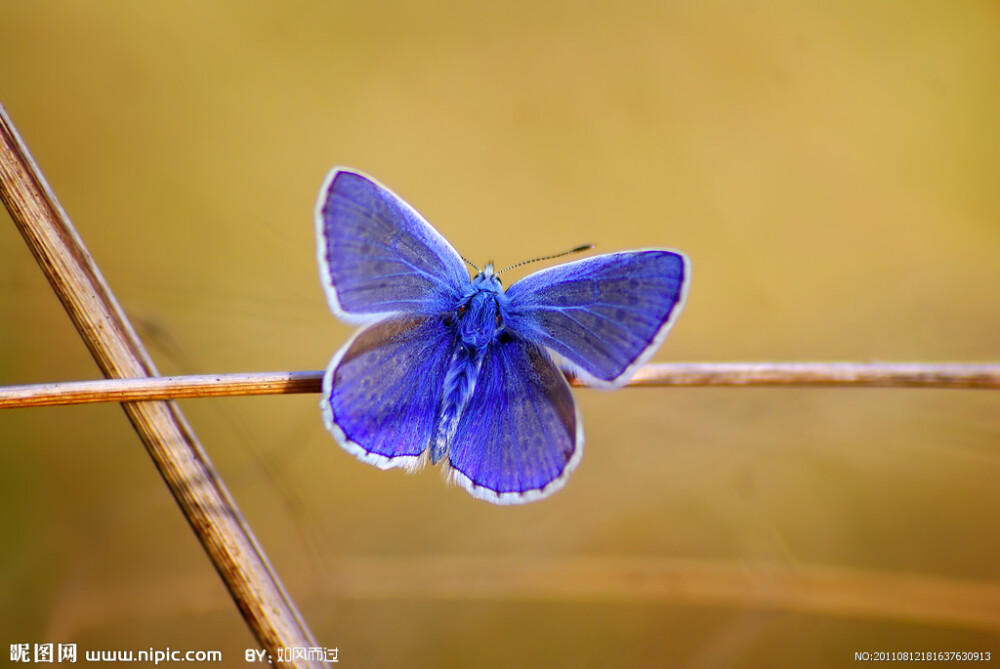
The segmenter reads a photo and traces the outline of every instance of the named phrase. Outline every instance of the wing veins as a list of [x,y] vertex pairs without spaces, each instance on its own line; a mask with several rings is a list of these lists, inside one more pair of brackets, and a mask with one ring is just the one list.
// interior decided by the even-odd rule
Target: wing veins
[[[360,212],[359,217],[370,222],[375,222],[379,224],[377,227],[392,232],[400,229],[391,222],[377,215],[370,210],[349,200],[344,203]],[[389,251],[396,251],[374,240],[371,240],[376,244]],[[414,234],[407,235],[421,242],[427,241]],[[430,229],[430,225],[421,219],[417,221]],[[412,243],[406,246],[413,248]]]
[[[590,307],[598,307],[619,308],[641,314],[645,313],[645,309],[640,306],[635,306],[606,302],[595,302],[588,305],[561,306],[539,305],[534,306],[533,309],[539,311],[550,311],[561,312],[573,310],[581,310],[600,315],[598,311],[590,311]],[[611,320],[610,318],[602,315],[605,320]]]
[[[414,273],[437,285],[447,285],[447,283],[416,266],[410,261],[400,254],[394,249],[384,243],[372,240],[370,244],[385,251],[385,255],[379,257],[394,263],[398,263],[410,268]],[[398,274],[388,275],[386,276],[406,276],[399,272]],[[357,246],[360,244],[353,244]]]
[[[573,308],[568,308],[564,310],[555,309],[553,310],[562,314],[576,325],[584,332],[590,335],[597,341],[602,341],[602,337],[597,334],[592,328],[582,323],[570,313],[565,312]],[[617,323],[609,318],[598,313],[593,314],[601,320],[608,323],[615,324]],[[621,330],[621,328],[613,328],[616,330]],[[620,335],[618,339],[624,339]]]
[[[539,406],[538,404],[532,401],[531,404],[533,410],[536,418],[537,425],[541,426],[543,423]],[[551,452],[547,452],[546,455],[548,455],[546,465],[551,465],[552,461]],[[545,388],[544,384],[540,383],[539,387],[544,394]],[[531,364],[530,351],[526,351],[528,355],[528,363]]]

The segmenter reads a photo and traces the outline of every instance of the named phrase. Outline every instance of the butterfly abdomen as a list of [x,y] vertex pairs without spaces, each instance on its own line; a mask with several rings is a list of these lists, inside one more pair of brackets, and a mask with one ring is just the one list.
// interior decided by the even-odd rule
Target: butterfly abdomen
[[471,400],[484,356],[485,349],[472,349],[460,344],[452,355],[444,381],[444,386],[429,455],[431,463],[435,464],[445,457],[457,428],[459,420]]

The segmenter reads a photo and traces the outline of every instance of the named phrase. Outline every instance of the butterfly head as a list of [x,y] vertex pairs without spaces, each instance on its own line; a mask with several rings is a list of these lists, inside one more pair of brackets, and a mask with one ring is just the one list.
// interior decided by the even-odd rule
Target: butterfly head
[[495,286],[497,290],[502,290],[501,285],[501,281],[499,278],[499,272],[496,271],[492,262],[485,265],[473,278],[470,283],[479,289],[490,289],[490,287]]

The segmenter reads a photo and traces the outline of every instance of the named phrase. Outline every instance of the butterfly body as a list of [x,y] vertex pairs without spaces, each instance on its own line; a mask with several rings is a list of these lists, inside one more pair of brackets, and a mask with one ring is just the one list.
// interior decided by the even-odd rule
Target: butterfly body
[[685,255],[661,249],[606,254],[538,271],[504,290],[491,264],[470,279],[459,254],[411,207],[372,178],[351,170],[333,170],[322,188],[316,211],[320,273],[333,312],[345,320],[364,325],[333,358],[325,376],[321,405],[326,423],[342,446],[361,460],[383,468],[416,468],[425,460],[444,463],[450,479],[481,499],[505,505],[541,499],[561,487],[582,456],[582,424],[562,370],[569,371],[597,386],[617,387],[653,354],[681,309],[691,272]]
[[457,306],[455,315],[458,322],[458,333],[461,344],[473,350],[483,349],[493,342],[503,331],[506,312],[509,302],[493,269],[492,265],[488,265],[485,269],[474,277],[470,283],[463,300]]

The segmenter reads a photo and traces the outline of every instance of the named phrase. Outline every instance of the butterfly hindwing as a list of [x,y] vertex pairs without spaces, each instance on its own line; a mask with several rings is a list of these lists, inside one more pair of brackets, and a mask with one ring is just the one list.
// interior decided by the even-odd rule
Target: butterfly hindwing
[[321,405],[326,425],[343,447],[361,460],[385,469],[398,466],[415,467],[431,437],[444,383],[445,372],[453,351],[453,338],[439,317],[411,316],[390,317],[360,330],[334,357],[324,377]]
[[346,169],[335,169],[328,176],[320,193],[316,209],[318,256],[322,282],[332,309],[336,315],[349,322],[369,323],[391,313],[439,313],[451,307],[468,282],[468,274],[459,255],[452,246],[409,205],[391,191],[366,175]]
[[559,356],[563,365],[592,384],[607,386],[621,385],[652,355],[679,314],[685,298],[690,275],[689,263],[683,254],[666,250],[645,250],[602,255],[541,270],[513,284],[506,292],[510,302],[505,326],[523,337],[549,348]]
[[583,434],[579,415],[565,378],[546,353],[537,346],[516,336],[504,336],[491,345],[482,363],[471,399],[458,424],[449,455],[450,477],[476,497],[498,504],[516,504],[540,499],[559,489],[582,456]]

